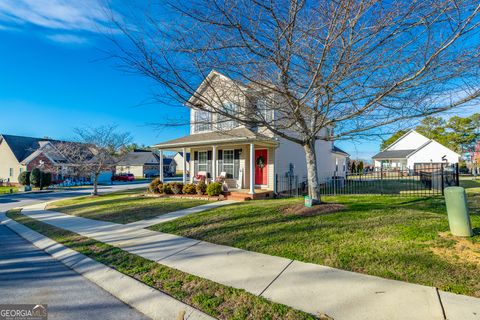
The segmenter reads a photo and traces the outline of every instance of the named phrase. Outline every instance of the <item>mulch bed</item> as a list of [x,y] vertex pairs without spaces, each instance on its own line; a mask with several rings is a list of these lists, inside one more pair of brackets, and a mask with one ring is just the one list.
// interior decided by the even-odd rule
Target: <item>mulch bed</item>
[[286,215],[309,216],[314,216],[327,214],[334,213],[344,210],[346,208],[344,205],[335,203],[322,203],[322,204],[311,206],[313,207],[306,207],[302,204],[298,204],[290,205],[284,207],[280,209],[281,213]]
[[148,197],[170,198],[174,198],[195,199],[200,200],[215,201],[219,201],[224,200],[224,196],[223,195],[217,196],[199,195],[183,194],[174,195],[176,194],[160,194],[148,193],[144,195]]

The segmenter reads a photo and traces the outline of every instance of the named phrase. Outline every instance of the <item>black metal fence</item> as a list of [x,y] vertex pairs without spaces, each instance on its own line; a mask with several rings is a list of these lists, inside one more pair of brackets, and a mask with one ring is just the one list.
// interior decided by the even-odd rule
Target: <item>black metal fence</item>
[[[422,164],[422,166],[417,166],[412,170],[392,170],[380,169],[373,171],[368,171],[353,173],[340,174],[336,172],[329,174],[320,174],[320,190],[322,195],[343,195],[368,194],[409,196],[414,195],[422,196],[437,195],[443,195],[444,188],[459,185],[459,179],[458,164],[451,165],[440,163],[438,164]],[[284,197],[292,197],[304,195],[308,193],[306,177],[299,179],[298,176],[284,176],[276,175],[276,191],[279,196]]]

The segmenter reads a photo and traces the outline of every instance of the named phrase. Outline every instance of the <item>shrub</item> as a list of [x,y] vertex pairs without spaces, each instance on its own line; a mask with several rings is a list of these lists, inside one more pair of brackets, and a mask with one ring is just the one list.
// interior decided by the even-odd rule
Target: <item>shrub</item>
[[171,184],[171,188],[173,193],[177,195],[177,194],[181,194],[183,189],[183,183],[177,182],[175,182]]
[[163,185],[162,181],[158,178],[155,178],[155,179],[151,181],[148,188],[149,192],[156,193],[162,193],[164,192],[160,192],[159,186],[160,187],[161,185],[163,190]]
[[163,190],[165,194],[173,194],[173,192],[172,187],[170,183],[165,183],[167,184],[163,184]]
[[218,182],[213,182],[215,183],[211,183],[207,186],[206,191],[209,196],[217,196],[221,194],[222,190],[222,184]]
[[156,189],[156,192],[159,194],[163,194],[164,192],[164,184],[159,184]]
[[30,172],[28,171],[25,171],[21,172],[18,178],[19,183],[23,185],[23,186],[27,186],[30,185]]
[[194,184],[187,183],[189,184],[185,184],[182,191],[184,195],[185,194],[196,194],[196,188]]
[[198,195],[204,195],[206,191],[207,187],[206,183],[204,181],[200,181],[196,186],[196,191]]
[[40,187],[41,177],[42,174],[40,170],[41,169],[35,168],[31,171],[30,178],[30,180],[31,184],[35,187]]
[[49,187],[52,183],[52,174],[49,172],[41,172],[42,179],[41,180],[41,184],[40,188]]

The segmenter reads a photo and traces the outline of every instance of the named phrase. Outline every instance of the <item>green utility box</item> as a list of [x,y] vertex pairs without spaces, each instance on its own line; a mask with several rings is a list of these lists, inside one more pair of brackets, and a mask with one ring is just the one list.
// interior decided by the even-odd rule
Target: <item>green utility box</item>
[[305,208],[306,207],[312,207],[313,203],[312,198],[309,196],[305,196],[304,201]]
[[447,209],[449,224],[452,235],[456,236],[469,237],[473,235],[470,219],[467,200],[464,188],[460,187],[447,187],[444,191],[446,205]]

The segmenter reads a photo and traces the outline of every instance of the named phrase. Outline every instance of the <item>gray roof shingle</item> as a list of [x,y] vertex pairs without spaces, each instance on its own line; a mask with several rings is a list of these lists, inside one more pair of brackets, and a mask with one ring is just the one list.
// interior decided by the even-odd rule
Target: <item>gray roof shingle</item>
[[414,149],[411,149],[407,150],[388,150],[382,151],[371,158],[376,159],[394,159],[405,158],[413,152],[416,150]]
[[[127,154],[123,157],[121,161],[119,161],[118,165],[138,165],[159,164],[159,159],[158,155],[157,155],[151,151],[132,151]],[[151,159],[155,159],[154,163]]]
[[193,145],[200,145],[204,142],[206,144],[210,142],[227,142],[246,141],[255,140],[270,141],[274,141],[273,138],[268,137],[255,133],[250,130],[246,128],[237,128],[231,130],[227,132],[223,131],[215,131],[203,133],[194,134],[175,139],[158,144],[154,146],[158,148],[167,147],[173,148],[177,147]]
[[16,158],[18,162],[22,162],[24,160],[37,150],[40,146],[40,141],[56,141],[51,139],[45,138],[37,138],[20,136],[8,135],[1,135],[12,151]]

